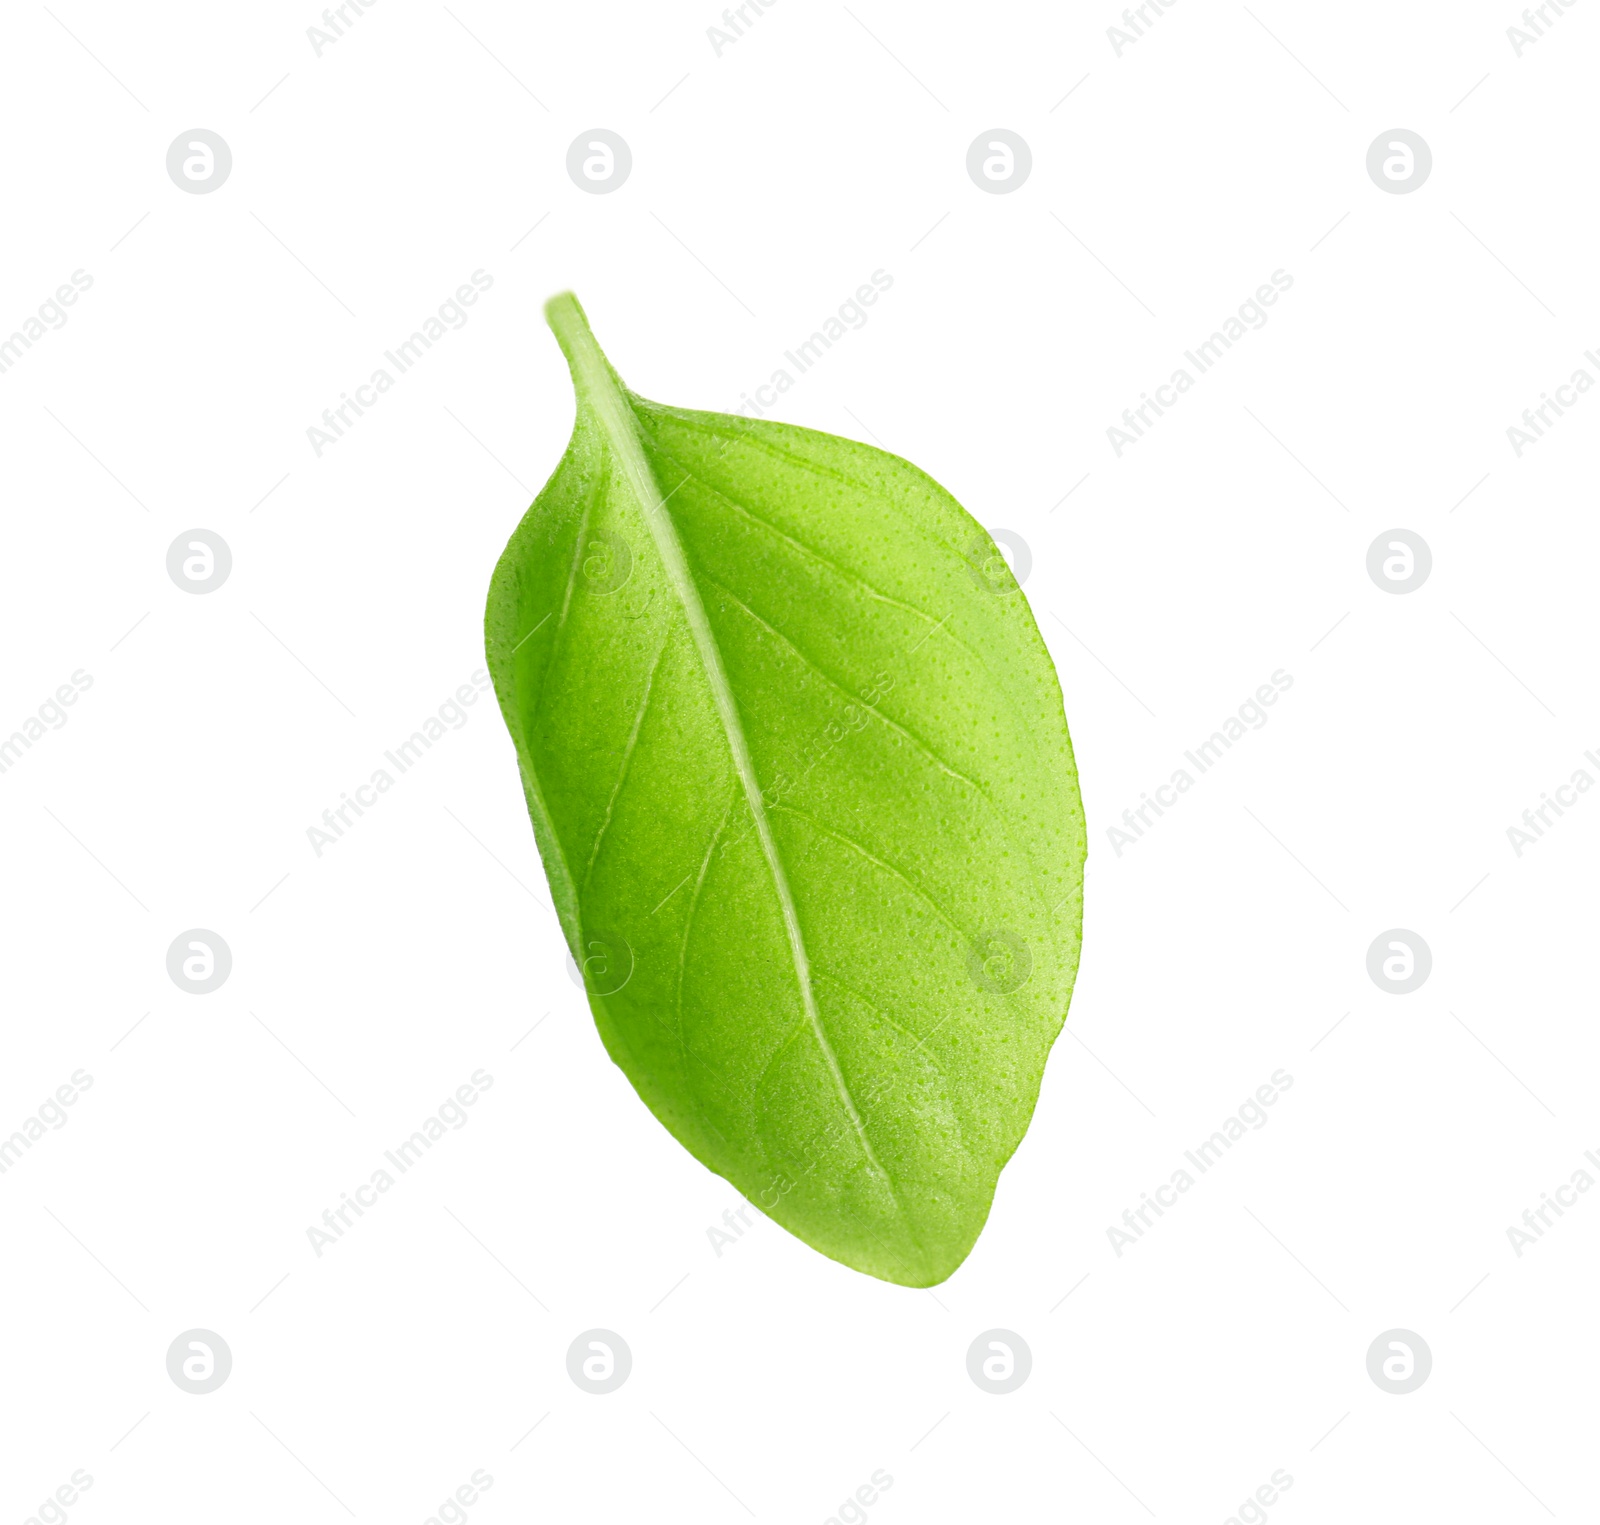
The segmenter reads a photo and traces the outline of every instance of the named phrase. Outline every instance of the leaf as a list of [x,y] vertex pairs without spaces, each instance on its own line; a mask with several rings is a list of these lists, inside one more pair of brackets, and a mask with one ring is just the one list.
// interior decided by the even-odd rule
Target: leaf
[[1064,1020],[1079,956],[1085,829],[1058,680],[1025,600],[991,539],[934,480],[901,459],[858,443],[783,424],[661,406],[628,392],[598,347],[575,297],[564,294],[545,309],[571,367],[578,409],[566,455],[512,536],[493,576],[486,616],[487,652],[557,911],[607,1050],[657,1117],[692,1154],[804,1242],[855,1269],[911,1287],[940,1283],[966,1258],[988,1214],[999,1174],[1027,1130],[1048,1052]]

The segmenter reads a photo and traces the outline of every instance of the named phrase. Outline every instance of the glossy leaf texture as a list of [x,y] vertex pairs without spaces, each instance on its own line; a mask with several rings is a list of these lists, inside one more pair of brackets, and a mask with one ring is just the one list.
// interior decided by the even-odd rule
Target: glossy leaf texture
[[858,443],[779,423],[662,406],[629,393],[599,349],[576,299],[564,294],[546,307],[577,389],[576,423],[565,456],[511,538],[493,577],[486,616],[487,654],[556,907],[607,1050],[660,1121],[694,1155],[794,1235],[847,1266],[908,1287],[942,1282],[970,1252],[1034,1109],[1046,1059],[1065,1017],[1079,957],[1085,829],[1060,686],[1026,601],[990,537],[936,482],[904,460]]

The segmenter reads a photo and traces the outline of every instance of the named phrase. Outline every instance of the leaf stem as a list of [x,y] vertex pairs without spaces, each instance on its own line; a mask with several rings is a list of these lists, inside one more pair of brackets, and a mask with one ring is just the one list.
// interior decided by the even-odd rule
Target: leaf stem
[[586,315],[574,293],[567,291],[550,298],[545,305],[545,317],[569,364],[576,389],[581,397],[591,397],[611,387],[625,391],[620,378],[609,363],[594,336]]

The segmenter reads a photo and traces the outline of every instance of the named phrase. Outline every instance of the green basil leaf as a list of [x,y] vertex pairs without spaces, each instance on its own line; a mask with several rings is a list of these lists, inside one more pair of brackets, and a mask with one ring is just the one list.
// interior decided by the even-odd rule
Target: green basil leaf
[[1000,1172],[1028,1128],[1048,1052],[1064,1021],[1079,956],[1085,829],[1059,683],[1027,604],[994,542],[935,481],[903,460],[861,444],[784,424],[661,406],[628,392],[600,350],[570,293],[545,309],[571,367],[578,406],[566,455],[512,536],[493,576],[486,614],[487,653],[555,904],[605,1046],[659,1120],[692,1154],[805,1243],[858,1270],[911,1287],[938,1284],[964,1260],[986,1220]]

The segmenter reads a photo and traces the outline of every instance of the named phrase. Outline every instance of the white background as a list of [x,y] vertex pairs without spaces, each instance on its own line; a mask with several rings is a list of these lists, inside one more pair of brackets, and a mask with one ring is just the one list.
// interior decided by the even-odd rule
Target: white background
[[[710,2],[558,7],[382,0],[317,56],[311,4],[7,8],[0,334],[19,326],[79,268],[94,285],[0,380],[6,552],[0,565],[0,735],[18,727],[80,668],[94,683],[0,781],[6,960],[0,1132],[16,1128],[80,1067],[94,1084],[0,1180],[0,1521],[24,1521],[78,1468],[94,1477],[71,1521],[423,1521],[478,1468],[494,1478],[467,1518],[823,1522],[880,1468],[894,1481],[863,1514],[876,1525],[991,1519],[1222,1522],[1282,1468],[1272,1522],[1592,1518],[1600,1200],[1585,1196],[1519,1258],[1505,1231],[1600,1149],[1592,986],[1594,794],[1517,857],[1506,831],[1600,747],[1592,674],[1596,396],[1517,457],[1505,432],[1600,341],[1593,291],[1596,10],[1579,4],[1517,56],[1511,3],[1309,6],[1181,0],[1117,56],[1112,4],[1002,8],[783,0],[717,55]],[[564,958],[502,722],[484,701],[319,859],[306,831],[482,665],[481,612],[492,563],[566,442],[571,390],[540,305],[572,286],[627,382],[663,402],[730,409],[878,268],[894,281],[869,318],[787,393],[775,415],[902,453],[1032,551],[1026,592],[1061,675],[1092,835],[1082,976],[1032,1124],[967,1265],[932,1293],[881,1284],[826,1260],[763,1219],[719,1257],[706,1233],[739,1198],[663,1132],[606,1057]],[[1295,1080],[1262,1127],[1120,1257],[1106,1232],[1278,1068]],[[1120,459],[1105,431],[1278,269],[1294,284],[1255,330]],[[442,343],[319,459],[305,431],[479,268],[494,284]],[[494,1085],[427,1158],[319,1258],[306,1232],[478,1068]],[[1120,856],[1106,831],[1279,668],[1294,686],[1223,762]],[[965,172],[967,145],[998,125],[1031,144],[1033,173],[1013,194],[984,195]],[[584,194],[565,172],[567,145],[596,126],[628,140],[633,174],[613,195]],[[1368,978],[1366,949],[1387,928],[1413,929],[1433,950],[1431,979],[1399,998]],[[1386,195],[1366,173],[1368,145],[1395,126],[1422,134],[1435,167],[1414,194]],[[179,991],[165,971],[171,940],[199,926],[230,944],[232,977],[210,996]],[[567,1346],[594,1326],[628,1341],[633,1375],[604,1398],[568,1380]],[[166,1347],[194,1327],[227,1340],[233,1374],[207,1397],[168,1380]],[[996,1326],[1027,1341],[1033,1374],[1004,1398],[968,1379],[967,1346]],[[198,126],[231,145],[228,182],[190,196],[166,175],[168,144]],[[196,526],[227,540],[232,576],[201,597],[168,578],[167,546]],[[1428,541],[1431,578],[1398,597],[1368,577],[1367,546],[1396,526]],[[1368,1345],[1398,1327],[1432,1348],[1430,1380],[1398,1397],[1367,1376]]]

